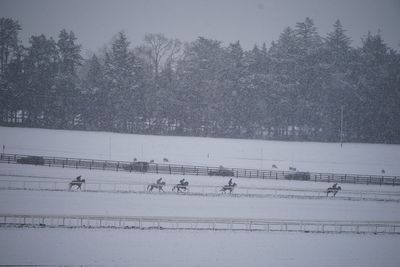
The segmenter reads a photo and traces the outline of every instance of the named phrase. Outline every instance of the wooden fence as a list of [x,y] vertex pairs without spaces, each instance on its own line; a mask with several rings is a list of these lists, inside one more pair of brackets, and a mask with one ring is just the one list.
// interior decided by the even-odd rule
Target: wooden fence
[[[200,176],[214,175],[221,169],[217,167],[170,164],[150,163],[143,165],[139,163],[123,161],[115,161],[88,159],[39,156],[42,159],[36,163],[28,163],[31,164],[53,167],[72,168],[83,169],[106,170],[132,172],[141,172],[161,174],[195,175]],[[318,173],[310,172],[307,180],[316,182],[341,183],[366,184],[391,185],[395,186],[400,185],[400,177],[396,176],[372,175],[345,174],[323,173]],[[277,179],[291,179],[296,172],[292,171],[265,170],[237,168],[226,168],[225,170],[231,171],[234,177],[239,178]],[[12,164],[23,163],[25,159],[29,159],[30,155],[8,154],[0,154],[0,163],[5,163]]]

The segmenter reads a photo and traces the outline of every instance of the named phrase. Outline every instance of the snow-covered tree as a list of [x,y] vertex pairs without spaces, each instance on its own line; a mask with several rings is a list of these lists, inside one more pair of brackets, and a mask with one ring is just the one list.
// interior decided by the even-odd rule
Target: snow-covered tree
[[107,91],[107,103],[103,111],[109,116],[109,120],[105,121],[104,124],[108,124],[107,128],[122,131],[131,130],[135,121],[144,115],[143,94],[143,89],[140,85],[141,81],[140,73],[141,69],[140,63],[133,53],[129,48],[130,43],[124,32],[119,32],[112,44],[110,49],[105,53],[104,74],[105,87]]

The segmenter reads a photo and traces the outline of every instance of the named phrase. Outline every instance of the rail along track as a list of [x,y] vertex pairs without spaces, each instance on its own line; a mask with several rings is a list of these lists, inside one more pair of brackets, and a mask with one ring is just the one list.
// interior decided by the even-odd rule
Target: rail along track
[[236,168],[225,168],[222,170],[218,167],[203,166],[153,163],[141,162],[113,161],[91,159],[38,156],[14,154],[0,154],[0,163],[7,164],[26,164],[42,166],[83,169],[104,170],[112,171],[135,172],[162,174],[190,175],[203,176],[213,175],[228,176],[239,178],[266,179],[295,180],[312,181],[316,182],[366,184],[389,185],[396,186],[400,185],[400,176],[370,175],[347,174],[327,173],[302,172],[290,171],[268,170]]
[[234,218],[209,218],[187,217],[138,216],[113,216],[91,215],[66,215],[68,214],[55,215],[33,214],[35,215],[21,214],[0,214],[0,227],[53,227],[76,228],[110,228],[133,229],[158,229],[201,230],[217,230],[262,231],[301,232],[324,233],[355,233],[360,234],[364,233],[381,234],[400,234],[400,222],[394,221],[349,221],[327,220],[302,220],[268,219]]

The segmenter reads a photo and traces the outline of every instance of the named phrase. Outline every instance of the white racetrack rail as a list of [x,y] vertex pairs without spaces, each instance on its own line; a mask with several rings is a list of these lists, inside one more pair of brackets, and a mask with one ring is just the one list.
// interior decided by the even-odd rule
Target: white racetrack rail
[[57,215],[51,215],[37,214],[33,215],[17,214],[0,214],[0,227],[53,227],[112,228],[135,229],[176,229],[199,230],[233,230],[256,231],[277,231],[300,232],[325,233],[347,233],[400,234],[400,222],[394,221],[350,221],[328,220],[301,220],[269,219],[231,218],[168,217],[154,216],[111,216],[89,215],[69,215],[65,214]]
[[[334,198],[331,194],[328,198],[325,190],[311,189],[300,189],[276,187],[237,187],[232,194],[220,192],[222,186],[200,185],[188,186],[188,190],[178,194],[201,196],[220,196],[243,197],[256,197],[260,198],[271,197],[309,199],[331,199],[350,200],[387,201],[400,202],[400,193],[393,192],[371,191],[341,190]],[[171,188],[176,184],[166,184],[164,187],[164,192],[158,192],[156,188],[153,192],[147,192],[147,183],[138,183],[89,182],[82,185],[81,191],[92,192],[134,193],[163,194],[176,194],[176,191],[172,193]],[[5,190],[36,190],[59,191],[69,191],[67,181],[44,181],[22,180],[0,180],[0,189]]]

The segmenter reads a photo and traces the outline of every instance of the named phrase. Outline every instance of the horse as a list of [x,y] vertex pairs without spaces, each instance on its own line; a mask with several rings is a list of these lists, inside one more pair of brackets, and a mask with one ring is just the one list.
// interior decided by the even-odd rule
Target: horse
[[188,190],[187,187],[189,183],[188,182],[187,180],[186,182],[178,184],[175,185],[172,189],[173,192],[176,188],[178,193],[179,192],[182,190],[186,191]]
[[231,185],[224,185],[221,189],[220,191],[224,193],[226,193],[226,191],[229,191],[229,193],[233,193],[231,192],[235,189],[233,188],[238,184],[234,183]]
[[83,180],[74,180],[69,183],[69,190],[71,190],[74,185],[75,187],[76,185],[77,189],[81,190],[81,187],[84,182],[85,184],[85,179],[81,179]]
[[329,193],[332,193],[334,198],[338,192],[339,190],[340,192],[341,188],[340,186],[336,187],[329,187],[326,191],[328,197]]
[[165,186],[166,183],[165,182],[161,182],[159,183],[153,183],[148,185],[147,187],[147,191],[151,192],[154,188],[158,189],[160,193],[162,190],[164,193],[163,186]]

